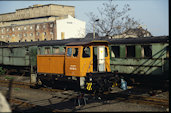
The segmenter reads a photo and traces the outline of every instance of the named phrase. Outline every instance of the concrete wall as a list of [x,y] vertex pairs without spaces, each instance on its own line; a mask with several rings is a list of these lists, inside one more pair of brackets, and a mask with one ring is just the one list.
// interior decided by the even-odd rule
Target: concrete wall
[[83,21],[81,21],[70,16],[69,15],[67,19],[57,20],[56,21],[57,26],[56,31],[57,29],[57,35],[56,39],[58,40],[72,38],[84,38],[85,36],[85,27],[86,23]]
[[55,16],[63,16],[70,15],[74,17],[75,17],[75,7],[73,6],[55,5],[57,4],[49,4],[47,5],[43,5],[32,7],[25,8],[16,10],[16,12],[1,14],[0,15],[0,22],[4,22],[18,20],[25,19],[36,18],[40,17]]

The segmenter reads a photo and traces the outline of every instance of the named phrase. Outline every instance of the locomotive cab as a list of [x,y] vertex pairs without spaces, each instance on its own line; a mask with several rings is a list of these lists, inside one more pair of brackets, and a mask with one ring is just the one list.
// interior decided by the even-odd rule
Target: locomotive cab
[[87,73],[105,72],[110,72],[110,60],[109,53],[108,42],[106,41],[94,41],[90,42],[72,43],[67,44],[66,48],[65,59],[65,74],[66,76],[70,76],[85,77]]

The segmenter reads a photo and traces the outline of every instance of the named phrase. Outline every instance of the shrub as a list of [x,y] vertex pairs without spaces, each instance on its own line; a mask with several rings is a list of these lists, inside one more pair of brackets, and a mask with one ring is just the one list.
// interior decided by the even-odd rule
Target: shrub
[[0,75],[4,75],[5,74],[5,70],[1,67],[0,68]]

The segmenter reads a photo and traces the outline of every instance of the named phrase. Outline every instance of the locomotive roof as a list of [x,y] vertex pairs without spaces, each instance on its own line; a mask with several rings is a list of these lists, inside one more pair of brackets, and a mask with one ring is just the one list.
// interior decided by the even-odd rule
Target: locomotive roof
[[108,44],[108,41],[104,40],[88,40],[90,41],[78,42],[72,42],[65,45],[70,46],[74,46],[87,45],[96,44],[94,43],[99,44]]

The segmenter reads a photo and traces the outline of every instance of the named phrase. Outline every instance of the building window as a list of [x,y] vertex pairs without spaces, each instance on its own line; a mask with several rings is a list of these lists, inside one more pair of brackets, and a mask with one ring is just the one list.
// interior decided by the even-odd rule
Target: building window
[[21,39],[22,35],[22,34],[18,34],[18,35]]
[[30,36],[33,36],[33,33],[30,33]]
[[8,38],[9,38],[9,35],[5,36]]
[[39,25],[38,26],[37,24],[36,29],[39,30]]
[[56,54],[60,52],[59,49],[59,47],[54,47],[53,49],[53,53]]
[[152,57],[152,46],[150,45],[142,45],[141,48],[141,53],[143,58],[147,58]]
[[28,28],[24,27],[24,31],[25,30]]
[[73,57],[77,57],[78,55],[78,48],[74,48],[73,51]]
[[51,29],[53,26],[53,24],[50,24]]
[[9,28],[7,28],[6,30],[8,33],[9,29]]
[[1,34],[1,38],[4,38],[3,34],[2,36]]
[[15,37],[15,34],[12,34],[12,37]]
[[1,30],[2,34],[4,31],[3,27]]
[[30,26],[30,29],[32,29],[32,26]]
[[43,32],[43,35],[46,36],[46,32]]
[[111,46],[111,57],[115,58],[119,58],[120,56],[120,46]]
[[28,34],[24,33],[24,37],[27,37],[27,35]]
[[36,32],[36,36],[39,36],[39,32]]
[[71,56],[72,52],[72,48],[68,48],[67,52],[67,56]]
[[131,58],[135,57],[135,46],[126,46],[127,50],[127,54],[125,55],[129,58]]
[[50,32],[51,35],[53,35],[53,32]]
[[19,26],[18,29],[19,30],[21,30]]
[[12,31],[15,31],[15,28],[12,28]]
[[83,56],[82,54],[83,58],[90,57],[90,48],[88,47],[84,47],[83,50]]
[[43,25],[43,28],[46,28],[46,25]]

